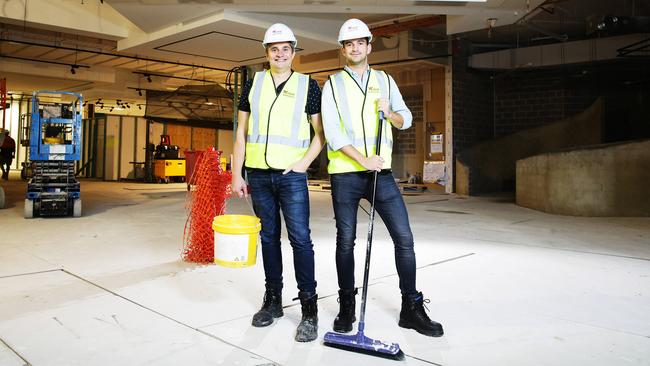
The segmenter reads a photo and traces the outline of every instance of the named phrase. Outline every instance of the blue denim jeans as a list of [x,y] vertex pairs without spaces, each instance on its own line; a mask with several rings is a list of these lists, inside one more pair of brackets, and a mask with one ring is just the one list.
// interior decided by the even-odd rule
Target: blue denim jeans
[[284,176],[281,171],[248,169],[247,173],[255,212],[261,220],[261,240],[263,261],[267,286],[279,289],[283,287],[283,268],[281,246],[281,223],[280,210],[283,215],[293,253],[294,268],[298,289],[303,292],[314,293],[316,288],[316,284],[314,272],[314,255],[313,246],[310,236],[309,220],[310,212],[306,173],[289,172]]
[[[370,201],[372,197],[373,174],[364,172],[334,174],[330,176],[333,204],[337,228],[336,245],[336,260],[339,288],[343,290],[353,290],[355,286],[354,271],[354,249],[356,233],[358,205],[362,198]],[[393,241],[395,250],[395,259],[399,280],[399,284],[402,295],[413,295],[417,293],[416,286],[416,264],[413,238],[405,205],[391,171],[386,170],[378,174],[375,202],[375,209],[385,223]]]

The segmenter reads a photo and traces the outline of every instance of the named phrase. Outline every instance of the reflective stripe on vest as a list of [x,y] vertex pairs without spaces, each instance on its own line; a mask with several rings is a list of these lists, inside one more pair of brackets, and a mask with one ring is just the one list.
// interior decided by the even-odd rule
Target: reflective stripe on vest
[[267,169],[284,169],[302,158],[310,145],[310,128],[305,110],[309,84],[309,76],[293,72],[283,87],[280,93],[276,95],[275,84],[269,71],[256,72],[249,97],[251,109],[251,116],[248,122],[248,129],[245,166],[250,168]]
[[[375,147],[377,139],[378,115],[377,102],[378,98],[389,99],[389,82],[387,76],[384,72],[371,69],[366,86],[366,90],[362,90],[353,78],[346,70],[342,71],[329,78],[340,118],[341,128],[351,140],[354,147],[364,156],[375,156]],[[340,150],[334,151],[328,146],[328,157],[330,161],[327,169],[330,174],[367,170]],[[382,129],[381,142],[382,146],[380,155],[384,158],[384,168],[390,168],[393,143],[391,125],[387,122]]]

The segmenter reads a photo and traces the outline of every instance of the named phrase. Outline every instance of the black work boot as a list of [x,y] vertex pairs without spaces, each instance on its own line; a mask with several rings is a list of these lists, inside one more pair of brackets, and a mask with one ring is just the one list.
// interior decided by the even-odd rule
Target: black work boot
[[307,342],[315,340],[317,338],[318,320],[317,311],[318,313],[317,304],[317,294],[313,293],[299,292],[299,298],[301,303],[302,313],[302,318],[296,330],[295,340],[299,342]]
[[439,337],[444,334],[442,325],[430,319],[426,313],[424,302],[428,303],[429,299],[423,299],[422,293],[418,292],[417,294],[408,296],[402,296],[402,306],[400,314],[399,326],[405,328],[413,329],[422,334],[434,337]]
[[338,300],[340,305],[340,310],[334,321],[333,328],[334,332],[345,333],[352,331],[353,324],[356,320],[355,313],[355,296],[357,293],[357,289],[352,290],[339,290],[339,296]]
[[281,289],[273,288],[267,285],[261,309],[258,312],[254,314],[252,321],[252,325],[256,327],[264,327],[272,324],[274,318],[278,318],[283,316]]

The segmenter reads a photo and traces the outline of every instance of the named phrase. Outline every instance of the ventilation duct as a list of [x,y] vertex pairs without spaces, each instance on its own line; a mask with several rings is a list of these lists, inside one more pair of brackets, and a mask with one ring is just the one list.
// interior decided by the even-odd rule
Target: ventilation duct
[[200,126],[214,127],[224,129],[232,129],[233,104],[232,93],[216,83],[211,85],[189,85],[183,86],[173,91],[162,91],[148,90],[146,94],[147,98],[145,118],[161,122],[168,122],[183,123]]
[[619,50],[633,44],[641,42],[648,38],[650,34],[634,34],[621,36],[551,44],[539,46],[509,49],[472,55],[469,59],[469,67],[480,69],[510,69],[543,67],[611,60],[619,57]]

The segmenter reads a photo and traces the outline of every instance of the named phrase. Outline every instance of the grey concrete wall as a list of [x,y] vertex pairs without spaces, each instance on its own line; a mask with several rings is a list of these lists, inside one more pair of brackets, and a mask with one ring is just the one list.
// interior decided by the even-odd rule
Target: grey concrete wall
[[602,128],[603,102],[599,99],[587,109],[578,115],[553,123],[539,127],[517,132],[501,138],[481,143],[463,151],[457,155],[456,166],[456,192],[460,194],[474,195],[482,193],[515,189],[516,161],[523,158],[565,148],[598,144],[602,142]]
[[584,149],[543,154],[517,161],[516,176],[516,200],[518,205],[550,213],[577,216],[650,216],[650,191],[646,188],[650,178],[650,140],[603,145]]

